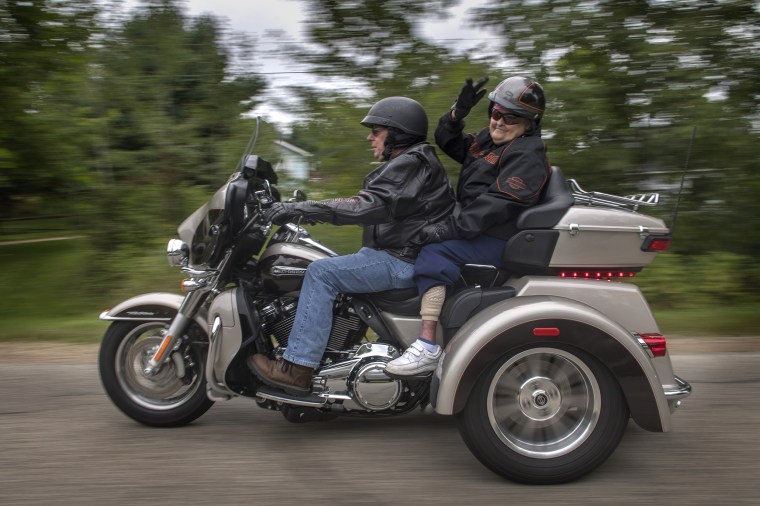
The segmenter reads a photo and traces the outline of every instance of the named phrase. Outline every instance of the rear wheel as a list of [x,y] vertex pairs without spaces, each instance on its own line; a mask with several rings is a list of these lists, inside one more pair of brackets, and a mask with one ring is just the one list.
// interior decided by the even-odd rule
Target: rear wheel
[[[164,364],[156,374],[151,376],[144,373],[147,364],[158,348],[163,338],[162,332],[167,326],[162,322],[138,322],[124,321],[113,323],[105,333],[99,355],[99,367],[101,379],[107,394],[118,408],[130,417],[144,424],[154,426],[180,426],[191,422],[207,411],[214,403],[206,396],[205,363],[205,348],[189,345],[177,352],[182,354],[181,366],[185,369],[184,378],[178,378],[176,365],[173,359]],[[196,327],[191,332],[202,332]]]
[[457,417],[460,433],[473,454],[487,467],[496,473],[516,481],[539,484],[561,483],[576,479],[588,473],[607,459],[616,448],[626,428],[629,412],[620,388],[612,374],[593,357],[579,350],[553,342],[510,353],[493,364],[478,380],[465,408]]

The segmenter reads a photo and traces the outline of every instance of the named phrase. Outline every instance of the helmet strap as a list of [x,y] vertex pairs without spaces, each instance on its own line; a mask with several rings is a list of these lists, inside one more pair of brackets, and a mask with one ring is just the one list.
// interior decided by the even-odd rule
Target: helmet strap
[[389,127],[385,141],[384,148],[383,153],[382,151],[383,159],[386,161],[390,160],[396,143],[396,133],[394,128]]

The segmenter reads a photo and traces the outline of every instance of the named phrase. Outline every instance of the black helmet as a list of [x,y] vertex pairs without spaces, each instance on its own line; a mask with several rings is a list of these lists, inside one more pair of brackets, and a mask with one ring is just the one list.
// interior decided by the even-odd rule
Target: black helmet
[[412,137],[419,138],[417,142],[427,139],[428,119],[424,108],[415,100],[404,97],[387,97],[375,103],[361,122],[362,126],[371,127],[375,125],[395,128]]
[[545,108],[545,98],[544,91],[540,84],[531,78],[519,77],[510,77],[501,82],[488,96],[491,101],[489,108],[489,116],[495,102],[516,115],[527,118],[539,123],[543,115]]

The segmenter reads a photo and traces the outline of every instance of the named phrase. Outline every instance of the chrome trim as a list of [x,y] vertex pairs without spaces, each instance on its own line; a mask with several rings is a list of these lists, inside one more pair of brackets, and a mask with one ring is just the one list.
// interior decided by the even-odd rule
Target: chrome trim
[[183,274],[187,274],[193,277],[198,278],[206,278],[210,277],[219,273],[219,270],[198,270],[188,267],[183,267],[181,270]]
[[174,318],[171,322],[166,332],[166,335],[156,353],[148,362],[144,371],[145,375],[156,375],[163,364],[170,360],[170,353],[178,348],[181,336],[185,329],[194,319],[194,315],[199,305],[202,301],[202,292],[189,292],[184,298],[181,303]]
[[692,393],[692,388],[690,384],[678,376],[673,376],[678,386],[664,389],[664,394],[666,398],[669,402],[682,399],[687,397]]
[[208,389],[212,389],[212,385],[222,390],[226,390],[226,385],[217,379],[215,374],[214,365],[218,362],[221,347],[219,343],[221,340],[223,332],[223,323],[221,317],[217,316],[214,318],[209,336],[209,348],[207,360],[207,369],[206,367]]
[[273,266],[271,269],[271,273],[274,277],[291,276],[305,276],[306,268],[299,267],[285,266]]
[[298,237],[298,243],[308,246],[328,255],[328,256],[333,257],[339,256],[339,254],[333,250],[328,247],[309,237]]
[[200,289],[206,288],[207,284],[207,280],[203,279],[195,279],[191,278],[189,279],[185,279],[182,284],[183,290],[186,292],[192,292],[196,291]]
[[99,316],[99,320],[112,321],[171,321],[173,318],[162,318],[146,316],[134,317],[118,317],[109,315],[110,309],[102,312]]
[[317,250],[331,257],[339,256],[338,253],[316,240],[312,239],[310,233],[304,228],[298,225],[291,223],[287,223],[282,226],[290,232],[286,240],[290,242],[300,244]]
[[187,384],[178,377],[177,372],[170,366],[163,368],[155,374],[144,374],[147,362],[161,343],[165,329],[163,324],[156,322],[147,322],[134,328],[125,334],[118,346],[113,365],[119,385],[126,397],[137,406],[155,412],[160,412],[176,409],[186,403],[201,386],[200,374],[193,377],[193,381]]
[[167,245],[167,258],[170,266],[174,267],[185,266],[188,264],[189,256],[189,246],[183,241],[179,239],[170,239]]
[[[394,346],[382,343],[364,343],[358,347],[352,356],[347,360],[328,366],[317,371],[312,383],[314,394],[331,403],[340,402],[346,408],[350,410],[381,411],[395,405],[402,392],[398,381],[387,376],[384,372],[385,364],[390,360],[400,355]],[[382,386],[393,388],[395,392],[386,393]],[[381,385],[380,392],[376,390]]]
[[642,348],[652,360],[653,359],[655,358],[654,354],[649,346],[644,339],[640,337],[641,336],[637,333],[632,333],[632,334],[637,340]]
[[[579,233],[584,231],[589,232],[623,232],[627,233],[634,232],[638,233],[642,238],[650,235],[650,229],[643,226],[624,226],[584,224],[571,223],[566,225],[560,224],[553,228],[557,230],[567,230],[572,235],[576,235]],[[666,233],[668,229],[658,229],[655,231],[659,234]]]
[[508,447],[517,453],[531,458],[544,459],[554,458],[571,453],[585,442],[593,432],[599,420],[601,408],[601,390],[594,374],[582,359],[565,350],[547,347],[529,349],[512,357],[501,366],[492,379],[488,391],[486,412],[495,435]]
[[576,204],[596,205],[620,208],[628,208],[636,212],[639,206],[653,206],[659,203],[659,193],[649,193],[624,196],[620,196],[598,192],[590,192],[582,189],[575,179],[568,179],[568,186],[573,195]]
[[327,402],[315,402],[304,400],[299,400],[291,397],[281,396],[276,395],[258,391],[260,392],[256,392],[256,396],[265,399],[283,403],[287,404],[310,407],[324,407]]

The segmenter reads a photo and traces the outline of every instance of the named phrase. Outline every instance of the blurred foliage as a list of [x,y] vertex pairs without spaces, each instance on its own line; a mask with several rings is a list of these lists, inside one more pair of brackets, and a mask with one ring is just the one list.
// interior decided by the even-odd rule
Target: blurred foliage
[[700,307],[714,305],[739,305],[749,301],[760,303],[757,287],[760,283],[760,267],[753,257],[723,252],[711,252],[706,254],[696,255],[660,254],[653,263],[634,279],[635,284],[639,286],[652,305],[664,309]]
[[744,0],[618,0],[576,1],[560,0],[532,1],[500,0],[475,11],[471,21],[494,30],[504,42],[504,52],[515,60],[512,68],[538,76],[544,83],[550,100],[545,125],[555,134],[550,142],[553,163],[563,166],[567,175],[580,179],[588,187],[608,192],[633,191],[644,182],[673,196],[677,188],[693,127],[698,129],[685,189],[676,251],[690,253],[715,250],[753,254],[760,246],[760,235],[750,232],[760,227],[760,208],[754,195],[760,187],[760,173],[753,168],[760,154],[758,142],[760,131],[760,5]]
[[[354,195],[375,163],[366,141],[367,131],[359,123],[375,99],[402,94],[422,102],[430,117],[430,133],[453,102],[465,78],[490,75],[489,89],[511,74],[531,75],[542,81],[549,100],[543,127],[551,161],[587,189],[623,194],[660,190],[662,204],[653,212],[670,223],[686,159],[690,154],[672,253],[663,255],[637,279],[657,307],[674,307],[756,300],[760,291],[760,275],[754,252],[760,247],[760,173],[753,167],[760,155],[760,7],[756,2],[732,0],[489,0],[459,23],[480,28],[484,42],[463,53],[422,36],[422,24],[442,17],[457,0],[373,1],[300,0],[307,43],[279,47],[282,57],[302,63],[315,78],[312,84],[282,90],[272,104],[297,118],[287,136],[273,124],[259,122],[257,152],[277,162],[272,141],[282,138],[316,155],[318,165],[305,188],[311,199]],[[104,297],[130,290],[140,291],[160,278],[150,266],[179,222],[206,199],[236,167],[256,123],[245,114],[262,101],[266,90],[281,84],[255,73],[257,43],[232,32],[215,16],[187,16],[181,0],[145,0],[125,14],[120,0],[0,0],[0,219],[67,214],[88,238],[86,269],[76,272],[83,291]],[[314,227],[314,236],[344,254],[358,248],[358,227]],[[467,117],[469,131],[487,126],[485,99]],[[460,167],[443,156],[453,181]],[[694,147],[689,142],[696,127]]]

